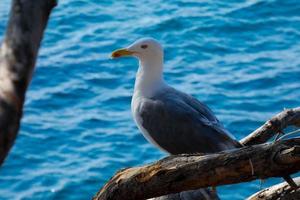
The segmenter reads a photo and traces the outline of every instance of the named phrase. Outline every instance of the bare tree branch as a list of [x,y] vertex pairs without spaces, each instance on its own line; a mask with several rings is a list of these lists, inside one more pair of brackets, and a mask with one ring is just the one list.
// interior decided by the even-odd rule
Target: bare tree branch
[[[197,189],[205,187],[242,182],[258,179],[262,179],[273,176],[284,177],[299,170],[299,168],[294,164],[299,162],[299,144],[293,144],[299,142],[299,139],[282,142],[278,142],[275,144],[267,144],[251,147],[246,147],[242,149],[220,154],[216,154],[204,156],[194,155],[185,155],[168,157],[153,164],[142,167],[131,168],[118,172],[97,194],[94,198],[98,200],[115,199],[145,199],[178,192]],[[300,107],[286,110],[273,117],[262,126],[241,141],[245,146],[263,143],[288,126],[300,126]]]
[[[300,199],[300,188],[296,189],[291,188],[286,182],[285,182],[270,187],[262,190],[254,194],[247,199],[248,200],[279,200],[277,199],[284,200],[293,200]],[[298,184],[296,185],[300,185],[300,177],[296,178],[293,180]]]
[[131,168],[118,172],[100,191],[94,198],[96,200],[114,200],[145,199],[162,195],[212,186],[231,184],[272,177],[280,177],[297,172],[300,168],[300,139],[290,139],[292,140],[282,141],[270,144],[263,144],[250,147],[245,147],[240,149],[202,156],[196,155],[185,155],[171,156],[161,160],[153,164],[142,167]]
[[286,127],[291,126],[296,126],[300,127],[300,107],[296,107],[298,108],[291,109],[287,109],[274,116],[263,125],[259,128],[240,141],[243,145],[247,146],[257,144],[265,143],[277,133],[281,133]]
[[7,29],[0,51],[0,165],[2,164],[14,142],[18,132],[22,113],[26,90],[31,79],[32,72],[34,68],[38,52],[38,51],[45,27],[46,27],[49,15],[52,9],[56,4],[56,0],[13,0]]
[[[284,128],[291,125],[298,126],[300,125],[300,107],[298,108],[285,110],[278,114],[273,117],[269,120],[262,126],[256,130],[248,136],[240,141],[245,146],[263,143],[267,141],[279,132],[279,133],[283,131]],[[183,195],[190,196],[192,193],[193,197],[189,199],[203,199],[203,194],[202,196],[203,191],[197,190],[199,191],[192,191],[186,192],[183,194],[179,193],[168,195],[162,196],[164,197],[157,198],[154,200],[173,200],[177,199],[180,200],[182,196]],[[295,187],[296,187],[293,182],[290,178],[291,177],[287,175],[286,177],[285,175],[285,180],[290,180],[289,183]],[[211,199],[215,199],[216,197],[214,193],[210,193],[207,195]]]

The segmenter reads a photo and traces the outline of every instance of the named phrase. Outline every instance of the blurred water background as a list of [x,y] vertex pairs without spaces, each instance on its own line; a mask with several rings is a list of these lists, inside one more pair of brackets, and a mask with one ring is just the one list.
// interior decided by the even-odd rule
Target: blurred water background
[[[300,106],[300,4],[298,0],[257,0],[201,1],[179,0],[170,1],[154,0],[129,1],[61,0],[53,12],[43,42],[33,79],[27,95],[21,129],[17,141],[4,165],[0,169],[0,200],[68,199],[73,200],[90,199],[105,182],[120,168],[145,164],[166,156],[146,141],[135,126],[130,113],[130,104],[137,64],[136,60],[130,58],[116,61],[108,59],[110,52],[119,47],[123,47],[141,37],[151,36],[161,41],[165,48],[165,76],[168,83],[193,95],[210,106],[227,128],[239,139],[245,136],[273,115],[285,108]],[[259,180],[248,183],[220,187],[219,192],[222,199],[228,200],[243,199],[261,188]],[[10,0],[0,0],[0,34],[2,39],[7,21],[10,4]],[[280,179],[269,179],[261,185],[266,187],[282,180]]]

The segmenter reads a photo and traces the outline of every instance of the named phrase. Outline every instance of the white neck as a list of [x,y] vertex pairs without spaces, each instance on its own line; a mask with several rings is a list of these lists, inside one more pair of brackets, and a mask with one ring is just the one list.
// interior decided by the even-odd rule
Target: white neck
[[159,59],[155,58],[157,59],[141,59],[139,62],[139,68],[136,75],[135,85],[134,90],[134,94],[140,96],[140,95],[144,97],[152,97],[158,90],[162,89],[165,85],[163,77],[163,59]]

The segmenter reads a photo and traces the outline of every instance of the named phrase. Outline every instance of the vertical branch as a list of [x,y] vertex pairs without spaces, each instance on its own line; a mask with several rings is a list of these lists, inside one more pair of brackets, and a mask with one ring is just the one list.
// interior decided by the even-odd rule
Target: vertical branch
[[32,72],[34,68],[43,33],[48,21],[49,15],[52,9],[56,4],[56,0],[13,0],[8,24],[4,39],[0,49],[0,165],[2,164],[14,142],[18,132],[22,115],[23,106],[26,90],[31,79]]

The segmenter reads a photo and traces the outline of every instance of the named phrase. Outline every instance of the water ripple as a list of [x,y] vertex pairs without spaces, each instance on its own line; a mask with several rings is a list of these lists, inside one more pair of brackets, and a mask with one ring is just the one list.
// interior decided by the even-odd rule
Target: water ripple
[[[138,38],[146,36],[155,37],[162,42],[165,48],[165,76],[168,82],[177,88],[188,92],[209,105],[225,125],[237,138],[241,138],[259,126],[269,117],[285,108],[300,106],[300,58],[300,5],[297,0],[205,1],[198,2],[187,0],[164,1],[158,0],[126,1],[66,0],[60,2],[52,14],[43,42],[33,80],[28,92],[20,134],[12,151],[4,166],[0,168],[0,199],[88,199],[120,168],[139,165],[161,158],[164,154],[147,142],[138,131],[131,117],[130,104],[137,64],[134,59],[124,59],[118,62],[108,59],[111,51],[129,44]],[[249,183],[220,187],[221,199],[243,199],[260,189],[259,181]],[[9,1],[5,0],[0,2],[0,35],[3,35],[5,25],[8,17]],[[264,186],[270,185],[281,180],[271,178]],[[232,195],[232,190],[239,191]]]

